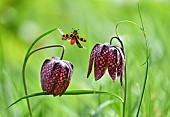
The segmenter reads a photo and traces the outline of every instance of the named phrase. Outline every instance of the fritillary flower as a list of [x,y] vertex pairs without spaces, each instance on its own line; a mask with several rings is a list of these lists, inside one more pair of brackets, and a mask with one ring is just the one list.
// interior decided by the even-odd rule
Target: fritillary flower
[[69,85],[72,75],[73,71],[73,66],[70,62],[63,60],[58,59],[60,58],[52,57],[52,59],[46,59],[43,64],[41,70],[41,82],[42,90],[48,94],[53,94],[53,96],[57,96],[57,95],[61,96],[65,91]]
[[113,81],[114,81],[118,78],[116,77],[120,77],[120,81],[121,85],[123,85],[122,78],[125,65],[125,58],[124,51],[123,47],[118,46],[114,46],[110,44],[96,44],[92,50],[90,57],[88,70],[87,77],[88,78],[92,70],[93,62],[94,64],[94,74],[95,80],[99,80],[104,74],[107,68],[108,68],[108,70],[109,74]]

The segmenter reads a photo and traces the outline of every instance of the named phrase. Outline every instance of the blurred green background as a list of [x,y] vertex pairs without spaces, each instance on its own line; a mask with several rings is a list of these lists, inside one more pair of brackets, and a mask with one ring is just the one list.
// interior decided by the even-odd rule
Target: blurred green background
[[[72,33],[72,28],[79,29],[79,36],[83,37],[88,41],[85,43],[79,42],[87,49],[80,49],[76,46],[70,45],[68,41],[61,40],[61,35],[57,30],[46,37],[36,44],[34,48],[52,44],[63,44],[66,48],[64,59],[74,64],[74,73],[70,84],[67,90],[78,89],[90,89],[108,91],[115,93],[123,97],[123,89],[120,85],[119,79],[113,83],[107,72],[98,82],[94,81],[94,74],[92,73],[88,79],[86,77],[90,53],[93,46],[97,43],[104,43],[109,42],[111,36],[115,36],[115,27],[118,22],[122,20],[129,20],[141,25],[137,7],[137,0],[62,0],[1,0],[0,3],[0,116],[5,117],[22,117],[29,116],[26,101],[24,100],[11,107],[7,112],[5,108],[17,99],[24,95],[21,73],[24,57],[28,48],[35,38],[43,33],[56,27],[60,28],[66,33]],[[169,38],[170,18],[170,2],[167,0],[153,0],[149,2],[145,1],[140,1],[140,8],[143,19],[145,29],[151,52],[150,56],[149,77],[147,83],[146,90],[141,110],[140,117],[166,117],[170,116],[170,89],[170,76],[169,67],[170,53],[169,46],[170,42]],[[122,103],[114,97],[103,95],[80,95],[75,96],[64,96],[60,97],[46,96],[35,97],[30,99],[34,116],[37,117],[95,117],[117,117],[122,116]],[[126,55],[128,84],[127,111],[127,117],[133,117],[136,113],[142,89],[145,73],[145,65],[141,66],[145,61],[145,43],[142,31],[137,27],[131,24],[124,23],[119,25],[118,29],[119,35],[124,43]],[[44,60],[53,56],[61,57],[61,49],[54,48],[38,52],[29,58],[26,70],[26,78],[29,94],[32,94],[36,92],[41,92],[40,77],[40,72],[41,66]],[[107,104],[103,109],[101,104]],[[113,43],[118,44],[114,40]]]

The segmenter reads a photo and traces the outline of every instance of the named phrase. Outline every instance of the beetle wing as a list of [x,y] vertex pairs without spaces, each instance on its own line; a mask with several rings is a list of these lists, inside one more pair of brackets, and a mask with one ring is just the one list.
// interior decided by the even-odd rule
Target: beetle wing
[[79,48],[83,48],[83,47],[76,38],[76,43]]

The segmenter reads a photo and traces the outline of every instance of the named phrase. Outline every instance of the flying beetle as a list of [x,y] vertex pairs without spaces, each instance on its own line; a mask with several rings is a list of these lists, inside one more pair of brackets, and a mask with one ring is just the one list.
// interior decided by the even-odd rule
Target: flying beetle
[[79,48],[83,48],[83,47],[79,42],[79,40],[83,42],[86,42],[86,39],[82,38],[83,37],[78,36],[78,30],[80,29],[76,30],[72,28],[73,30],[74,31],[70,34],[67,34],[63,33],[63,31],[62,30],[58,28],[58,30],[62,35],[62,40],[69,40],[71,45],[75,44],[76,42],[76,44]]

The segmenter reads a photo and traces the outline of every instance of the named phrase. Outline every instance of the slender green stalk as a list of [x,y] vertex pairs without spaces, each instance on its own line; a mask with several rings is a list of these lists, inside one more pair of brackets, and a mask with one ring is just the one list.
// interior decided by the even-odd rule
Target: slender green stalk
[[[25,56],[25,57],[22,69],[22,75],[23,83],[24,87],[25,95],[28,95],[27,87],[25,77],[25,72],[26,64],[28,60],[29,56],[29,54],[32,48],[35,44],[37,42],[43,37],[47,35],[48,34],[49,34],[57,29],[58,28],[55,28],[41,35],[37,38],[35,40],[31,45],[28,50]],[[28,108],[30,116],[32,117],[32,113],[30,103],[28,98],[26,98]]]
[[59,44],[55,45],[45,46],[44,47],[38,48],[32,51],[28,54],[28,58],[34,53],[40,50],[47,49],[47,48],[60,47],[63,49],[62,52],[60,59],[61,60],[62,60],[64,53],[64,49],[65,49],[63,45],[57,45]]
[[123,70],[125,70],[124,74],[125,72],[124,83],[125,81],[124,93],[124,97],[123,110],[123,117],[125,117],[126,111],[126,107],[127,93],[127,82],[126,69],[126,62],[125,65],[125,69]]
[[[62,54],[60,59],[62,59],[64,54],[64,46],[60,45],[53,45],[49,46],[45,46],[34,50],[29,53],[27,57],[28,58],[34,53],[40,50],[41,50],[54,47],[59,47],[63,48]],[[27,103],[29,108],[30,116],[32,116],[31,108],[29,102],[28,98],[27,100]],[[24,69],[25,70],[25,66]],[[25,63],[25,65],[26,65],[26,64]],[[25,72],[26,71],[24,71],[24,72]],[[25,76],[24,75],[24,77],[25,77]],[[27,95],[26,94],[26,96],[27,96]]]
[[[127,97],[126,99],[127,95],[127,83],[126,70],[126,62],[125,65],[124,72],[125,70],[124,74],[125,72],[125,79],[124,77],[125,81],[124,79],[125,83],[125,86],[124,89],[125,87],[124,91],[125,89],[124,93],[124,97],[123,110],[123,117],[125,117],[126,105],[126,101]],[[123,43],[118,36],[118,32],[117,34],[117,37],[112,37],[110,41],[110,46],[112,44],[112,40],[115,38],[118,40],[121,45],[121,46],[123,50],[123,52],[124,52],[124,48]],[[125,55],[125,53],[124,56],[126,59]],[[120,23],[119,22],[119,24],[120,24]],[[117,26],[118,26],[118,25],[117,24]],[[117,28],[117,27],[116,26],[116,28]]]
[[136,116],[137,117],[139,116],[139,114],[142,102],[145,90],[146,84],[148,78],[149,64],[149,51],[148,47],[149,49],[148,44],[147,37],[146,36],[143,22],[142,17],[140,12],[139,3],[138,4],[138,10],[141,22],[142,26],[142,29],[146,44],[146,70],[145,77],[144,81],[143,88],[140,101],[138,109]]
[[[25,61],[24,62],[22,70],[22,74],[23,82],[24,87],[25,95],[28,95],[27,87],[25,77],[25,69],[27,60]],[[30,116],[32,117],[32,113],[30,103],[28,98],[26,99],[29,112]]]
[[[124,101],[119,95],[109,92],[105,91],[101,91],[91,90],[69,90],[71,91],[67,91],[62,95],[78,95],[93,94],[104,94],[114,96],[117,98],[123,103]],[[27,99],[33,97],[44,95],[50,95],[45,92],[38,92],[40,93],[36,93],[24,96],[20,98],[7,107],[8,110],[11,106],[12,106],[19,102],[23,99]]]
[[116,37],[112,37],[110,41],[110,45],[112,45],[112,40],[116,38],[119,42],[120,43],[123,50],[124,52],[124,48],[123,43],[118,36]]

